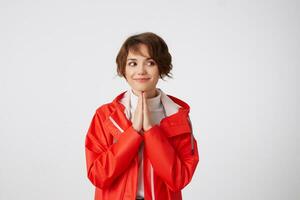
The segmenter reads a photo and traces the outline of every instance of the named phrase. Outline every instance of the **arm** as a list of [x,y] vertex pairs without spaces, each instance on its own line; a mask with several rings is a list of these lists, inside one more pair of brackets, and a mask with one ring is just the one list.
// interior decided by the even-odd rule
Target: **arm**
[[125,171],[137,153],[141,142],[142,142],[143,138],[139,133],[134,130],[132,126],[128,127],[121,135],[119,139],[116,143],[112,144],[112,139],[110,135],[104,131],[103,126],[103,120],[97,111],[93,117],[85,139],[85,147],[87,170],[89,180],[97,187],[102,188],[109,186],[114,180],[114,179]]
[[[155,171],[157,175],[163,179],[170,189],[174,191],[178,191],[184,188],[191,180],[199,160],[198,154],[197,143],[195,139],[191,140],[192,135],[191,133],[185,133],[172,137],[171,139],[167,137],[162,128],[157,125],[155,125],[144,134],[145,148]],[[191,141],[192,141],[194,146],[192,147]],[[193,147],[194,149],[192,152]]]

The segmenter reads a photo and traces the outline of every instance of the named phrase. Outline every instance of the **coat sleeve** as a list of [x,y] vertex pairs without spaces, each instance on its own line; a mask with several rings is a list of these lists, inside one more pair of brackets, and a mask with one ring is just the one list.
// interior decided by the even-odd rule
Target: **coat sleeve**
[[173,191],[179,191],[185,187],[191,180],[199,160],[197,145],[197,143],[195,139],[191,133],[185,133],[169,138],[165,134],[163,129],[157,125],[155,125],[150,129],[144,133],[144,139],[146,151],[155,172],[159,177],[163,179],[169,188]]
[[98,112],[96,112],[93,117],[86,135],[85,144],[85,152],[86,158],[87,174],[89,179],[95,186],[100,188],[104,188],[108,186],[121,174],[126,170],[135,156],[143,139],[143,138],[139,133],[134,130],[132,126],[128,127],[122,134],[116,143],[111,142],[112,139],[110,135],[104,131],[103,124],[103,120]]

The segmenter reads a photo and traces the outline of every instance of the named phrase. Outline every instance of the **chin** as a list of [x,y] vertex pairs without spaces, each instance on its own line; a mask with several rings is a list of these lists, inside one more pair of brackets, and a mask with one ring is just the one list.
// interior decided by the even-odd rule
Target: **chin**
[[137,86],[133,87],[135,90],[140,91],[148,91],[153,89],[153,88],[148,86],[142,85],[141,86]]

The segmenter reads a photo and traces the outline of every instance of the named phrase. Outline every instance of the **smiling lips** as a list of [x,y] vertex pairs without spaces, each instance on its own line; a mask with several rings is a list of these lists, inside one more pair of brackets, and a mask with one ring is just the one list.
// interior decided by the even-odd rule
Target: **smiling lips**
[[151,79],[149,78],[138,78],[133,80],[140,82],[145,82]]

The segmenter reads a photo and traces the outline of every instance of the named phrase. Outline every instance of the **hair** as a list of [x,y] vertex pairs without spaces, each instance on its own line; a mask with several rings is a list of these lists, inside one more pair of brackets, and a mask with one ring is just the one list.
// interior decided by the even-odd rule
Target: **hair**
[[148,48],[148,52],[151,58],[155,61],[158,66],[159,73],[161,80],[166,76],[172,78],[171,74],[172,67],[173,69],[172,62],[172,57],[169,52],[168,47],[164,40],[158,35],[151,32],[145,32],[139,34],[133,35],[127,38],[121,47],[117,55],[116,59],[117,67],[117,71],[118,75],[125,78],[125,72],[127,57],[129,51],[137,52],[141,53],[139,49],[139,45],[142,44],[146,45]]

